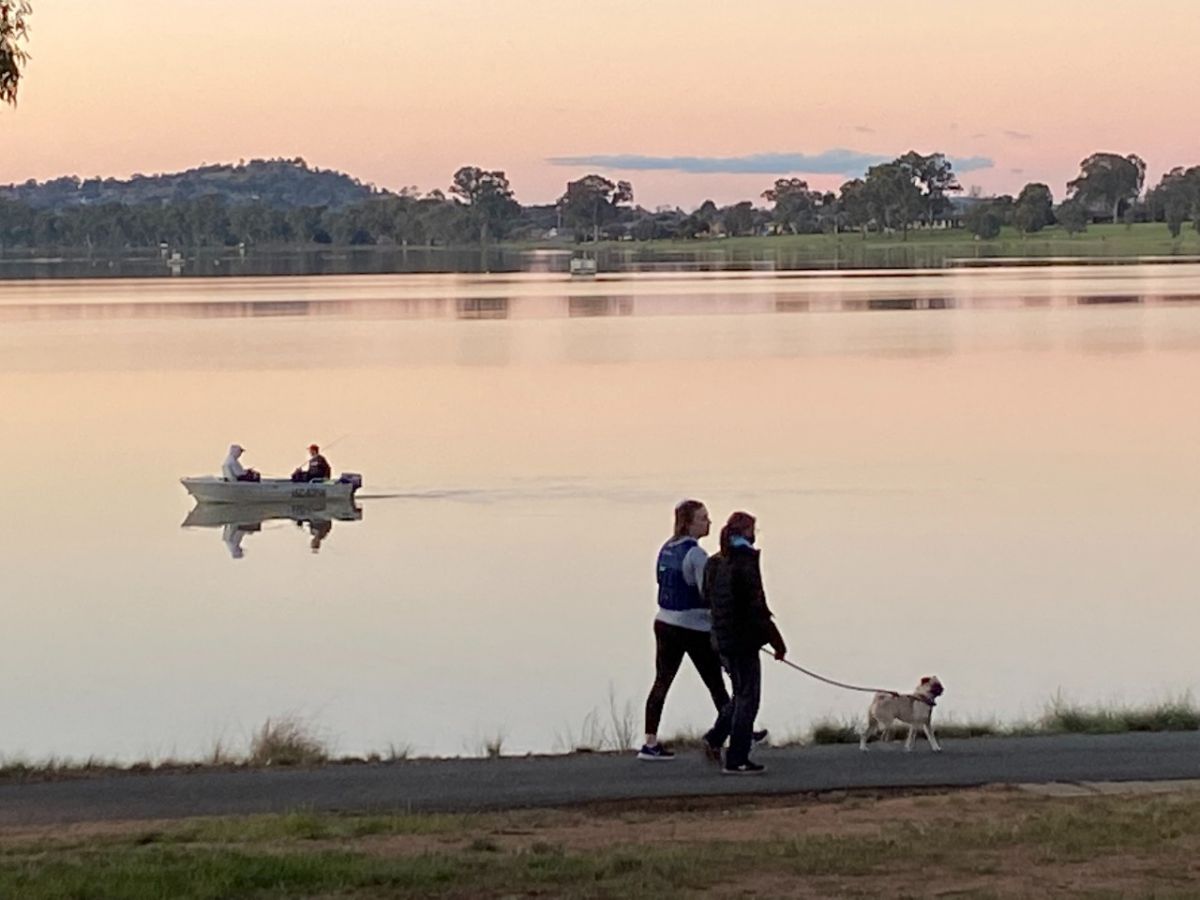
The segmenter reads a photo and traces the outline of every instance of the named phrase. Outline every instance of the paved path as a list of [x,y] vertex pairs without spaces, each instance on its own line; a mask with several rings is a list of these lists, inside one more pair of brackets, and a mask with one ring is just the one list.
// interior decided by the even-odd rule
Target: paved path
[[944,753],[934,754],[922,743],[910,754],[902,753],[900,742],[874,747],[867,755],[848,745],[758,750],[755,755],[770,771],[757,777],[723,776],[695,750],[669,762],[638,762],[633,755],[588,755],[490,760],[420,760],[374,765],[336,765],[310,770],[281,770],[108,776],[48,783],[0,784],[0,826],[281,812],[303,809],[325,811],[463,811],[565,805],[593,801],[733,794],[779,794],[859,788],[966,786],[994,783],[1054,783],[1152,781],[1200,778],[1200,732],[1179,733],[946,740]]

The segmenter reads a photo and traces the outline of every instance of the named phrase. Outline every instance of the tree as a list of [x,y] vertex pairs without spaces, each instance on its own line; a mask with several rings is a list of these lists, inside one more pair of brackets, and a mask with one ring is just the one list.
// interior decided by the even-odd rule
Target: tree
[[1134,154],[1124,157],[1111,153],[1096,153],[1080,162],[1081,175],[1067,184],[1068,195],[1086,205],[1095,202],[1104,202],[1112,211],[1112,220],[1114,224],[1118,222],[1121,204],[1135,200],[1140,193],[1144,180],[1146,164],[1141,158]]
[[868,169],[865,184],[866,197],[873,218],[882,228],[901,228],[906,240],[909,227],[922,209],[923,199],[920,188],[914,182],[911,169],[897,161],[873,166]]
[[1058,224],[1070,235],[1085,231],[1090,217],[1086,208],[1082,202],[1077,199],[1069,199],[1060,204],[1055,213]]
[[1034,233],[1053,223],[1053,196],[1048,186],[1041,183],[1027,183],[1016,199],[1012,217],[1014,226],[1023,233]]
[[726,234],[730,236],[741,236],[751,234],[754,228],[754,211],[752,201],[743,201],[723,209],[721,215],[722,223]]
[[692,214],[703,226],[702,231],[706,233],[711,233],[720,220],[721,216],[720,210],[712,199],[706,199]]
[[0,0],[0,103],[16,104],[18,87],[28,55],[23,46],[27,39],[26,17],[33,13],[27,0]]
[[[1163,176],[1154,192],[1157,203],[1161,205],[1166,223],[1173,238],[1179,237],[1183,223],[1192,212],[1200,197],[1200,180],[1194,180],[1179,166]],[[1190,171],[1200,171],[1199,168]]]
[[973,204],[964,218],[964,226],[979,239],[990,240],[999,236],[1003,223],[1003,217],[1001,209],[995,201],[985,200]]
[[952,165],[941,152],[924,156],[912,150],[894,161],[909,173],[911,178],[921,192],[921,203],[927,224],[931,226],[935,218],[950,208],[951,204],[948,193],[961,191],[962,189],[952,171]]
[[557,202],[565,220],[577,227],[591,227],[593,241],[598,241],[600,226],[606,222],[616,218],[620,204],[633,202],[633,190],[628,180],[615,183],[600,175],[590,174],[576,181],[568,182],[567,190]]
[[449,191],[460,198],[470,207],[471,219],[478,229],[480,243],[486,243],[490,234],[502,234],[505,227],[519,212],[520,208],[514,199],[507,177],[503,171],[486,171],[474,166],[463,166],[455,172]]
[[861,230],[864,239],[866,238],[868,226],[872,218],[871,204],[865,182],[861,179],[853,179],[842,184],[839,190],[839,204],[847,226]]
[[815,229],[818,211],[822,201],[822,195],[818,192],[810,191],[807,182],[798,178],[782,178],[776,180],[773,187],[763,192],[761,197],[774,205],[773,220],[778,227],[794,234],[809,233]]

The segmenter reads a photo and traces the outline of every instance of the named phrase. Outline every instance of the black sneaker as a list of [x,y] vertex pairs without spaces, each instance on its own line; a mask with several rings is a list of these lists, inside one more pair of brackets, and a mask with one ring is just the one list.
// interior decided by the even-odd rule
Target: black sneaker
[[765,772],[765,766],[749,761],[747,761],[739,765],[723,767],[722,774],[729,775],[758,775]]
[[675,754],[660,743],[652,745],[643,745],[637,755],[637,759],[648,761],[657,761],[674,760]]
[[702,738],[701,742],[705,756],[708,761],[717,765],[720,765],[722,761],[722,750],[721,746],[715,746],[709,742],[708,738]]
[[765,743],[769,736],[769,732],[766,728],[761,730],[752,731],[752,742],[757,745]]

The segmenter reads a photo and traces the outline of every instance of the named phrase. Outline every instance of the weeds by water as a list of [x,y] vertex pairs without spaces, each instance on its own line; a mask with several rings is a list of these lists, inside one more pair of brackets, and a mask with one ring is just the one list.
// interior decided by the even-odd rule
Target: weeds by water
[[249,765],[258,767],[320,764],[329,760],[329,754],[326,746],[313,732],[310,726],[298,718],[286,716],[274,720],[268,719],[252,738],[247,761]]
[[1106,707],[1096,705],[1086,706],[1068,702],[1060,692],[1050,700],[1040,722],[1041,730],[1050,733],[1076,733],[1103,734],[1135,732],[1186,731],[1200,729],[1200,711],[1189,692],[1149,706],[1133,707],[1128,706]]
[[[1084,705],[1071,702],[1058,692],[1046,705],[1042,716],[1035,720],[1003,724],[994,720],[958,721],[951,718],[936,720],[935,729],[940,738],[1013,737],[1070,733],[1083,734],[1104,734],[1200,730],[1200,710],[1189,692],[1158,703],[1141,706],[1118,706]],[[814,724],[811,734],[811,744],[857,743],[864,722],[852,719],[823,719]],[[905,726],[897,726],[902,733]]]
[[576,732],[570,725],[555,734],[555,749],[560,752],[589,752],[622,751],[634,748],[638,735],[638,719],[632,701],[627,700],[622,704],[618,703],[614,689],[610,683],[607,698],[607,709],[603,711],[594,708],[584,716],[580,730]]
[[[216,740],[209,751],[197,760],[162,759],[124,763],[92,757],[81,760],[55,757],[39,761],[0,757],[0,780],[51,780],[121,772],[134,773],[337,763],[399,763],[415,757],[412,744],[391,743],[386,750],[359,757],[334,758],[311,725],[295,717],[285,716],[269,720],[252,735],[247,751],[239,752],[225,740]],[[1016,737],[1072,733],[1095,734],[1200,730],[1200,709],[1189,692],[1157,703],[1140,706],[1109,706],[1074,704],[1059,693],[1049,700],[1042,715],[1035,720],[1003,724],[994,720],[961,721],[940,717],[936,722],[937,735],[946,738]],[[619,704],[610,686],[606,709],[589,711],[578,732],[569,727],[555,734],[555,752],[624,752],[636,745],[638,720],[631,701]],[[857,719],[826,719],[816,721],[807,734],[782,739],[772,736],[774,746],[857,743],[863,723]],[[507,735],[499,731],[479,739],[473,755],[489,758],[503,757]],[[666,744],[681,748],[699,748],[702,737],[699,730],[684,730],[664,739]]]

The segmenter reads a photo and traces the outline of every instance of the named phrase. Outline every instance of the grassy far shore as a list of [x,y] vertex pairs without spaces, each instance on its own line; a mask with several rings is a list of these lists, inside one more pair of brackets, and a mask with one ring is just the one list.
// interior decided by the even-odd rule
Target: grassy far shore
[[[247,749],[240,752],[218,741],[201,759],[184,760],[171,758],[125,764],[94,758],[85,760],[51,759],[38,762],[0,757],[0,781],[36,781],[109,775],[247,769],[274,767],[398,763],[413,758],[411,745],[392,745],[385,751],[359,756],[335,757],[310,725],[297,718],[287,716],[269,720],[251,736]],[[935,722],[939,737],[952,739],[1073,734],[1104,734],[1200,730],[1200,709],[1188,694],[1154,704],[1133,707],[1087,706],[1067,702],[1060,694],[1050,700],[1038,720],[1006,724],[993,720],[964,722],[945,717]],[[582,731],[559,738],[558,753],[601,752],[627,752],[635,746],[638,725],[628,704],[621,710],[611,703],[607,723],[595,711],[587,716]],[[861,722],[849,720],[820,720],[803,736],[773,736],[774,746],[802,746],[814,744],[858,743]],[[493,759],[505,755],[502,733],[481,739],[474,755]],[[699,745],[699,734],[678,734],[664,739],[666,743],[680,748]]]
[[575,809],[463,815],[343,816],[311,813],[162,823],[110,823],[57,828],[0,830],[0,896],[39,900],[78,898],[140,900],[144,898],[449,897],[543,896],[585,898],[646,896],[795,897],[966,894],[989,896],[1182,896],[1194,890],[1200,866],[1200,791],[1164,795],[1049,798],[994,787],[956,792],[844,793],[771,799],[752,798],[610,804]]
[[[727,256],[760,259],[777,257],[784,261],[806,259],[832,261],[838,259],[847,265],[875,262],[881,265],[944,265],[954,260],[1032,257],[1112,258],[1146,256],[1200,256],[1200,233],[1190,228],[1174,239],[1162,223],[1139,223],[1131,226],[1106,224],[1088,226],[1086,231],[1072,236],[1056,225],[1026,236],[1007,225],[994,240],[977,240],[965,229],[911,230],[906,237],[900,233],[862,235],[858,233],[786,235],[687,240],[615,241],[573,245],[577,250],[642,255],[718,257]],[[527,247],[562,247],[558,244],[532,242]]]
[[[702,269],[774,268],[778,269],[937,268],[1021,259],[1046,263],[1131,260],[1142,257],[1200,257],[1200,234],[1190,227],[1173,239],[1163,223],[1139,223],[1131,226],[1100,224],[1072,236],[1056,225],[1026,236],[1007,225],[995,240],[977,240],[964,229],[911,230],[908,235],[844,233],[583,243],[565,239],[497,242],[487,245],[435,246],[417,245],[263,244],[246,247],[244,252],[224,246],[179,247],[185,263],[179,273],[193,277],[232,275],[384,274],[400,272],[514,272],[527,268],[526,252],[551,251],[565,257],[552,271],[565,275],[567,254],[597,256],[601,273],[690,264]],[[58,248],[31,250],[0,250],[0,278],[163,277],[169,270],[157,247],[116,251]]]

